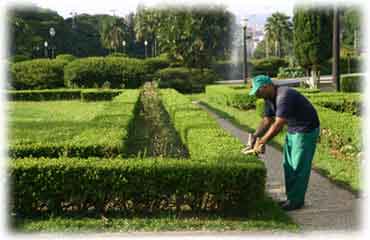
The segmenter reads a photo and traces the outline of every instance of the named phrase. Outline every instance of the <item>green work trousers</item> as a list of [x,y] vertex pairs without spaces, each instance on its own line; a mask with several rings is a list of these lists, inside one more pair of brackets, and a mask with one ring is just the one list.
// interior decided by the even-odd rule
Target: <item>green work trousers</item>
[[308,185],[311,169],[312,162],[314,155],[318,138],[320,131],[318,127],[312,131],[307,133],[301,133],[297,132],[293,133],[287,133],[285,140],[283,165],[284,169],[286,191],[287,199],[293,204],[298,204],[296,205],[304,204],[305,195]]

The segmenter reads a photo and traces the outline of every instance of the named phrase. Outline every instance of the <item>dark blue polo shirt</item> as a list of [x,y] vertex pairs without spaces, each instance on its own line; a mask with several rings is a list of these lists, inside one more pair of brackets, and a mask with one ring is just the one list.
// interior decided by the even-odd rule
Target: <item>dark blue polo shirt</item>
[[265,100],[265,111],[264,115],[268,117],[274,117],[274,116],[283,118],[287,120],[288,132],[309,132],[320,126],[318,115],[316,111],[312,104],[308,100],[308,99],[294,89],[287,87],[276,87],[277,92],[275,101]]

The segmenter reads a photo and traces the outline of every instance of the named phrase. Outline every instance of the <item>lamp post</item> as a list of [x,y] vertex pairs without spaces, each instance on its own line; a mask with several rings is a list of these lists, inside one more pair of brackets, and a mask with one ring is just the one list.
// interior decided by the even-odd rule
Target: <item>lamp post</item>
[[146,40],[144,41],[145,49],[145,58],[147,58],[147,49],[148,41]]
[[46,40],[44,43],[44,52],[45,58],[48,58],[48,43]]
[[248,19],[246,18],[245,17],[242,21],[243,31],[243,63],[244,63],[243,65],[244,83],[247,84],[248,74],[247,57],[247,23]]
[[51,57],[52,59],[55,58],[55,44],[54,39],[56,32],[54,28],[52,26],[49,30],[49,31],[51,38]]
[[124,39],[122,42],[123,49],[123,53],[127,52],[125,51],[126,41]]

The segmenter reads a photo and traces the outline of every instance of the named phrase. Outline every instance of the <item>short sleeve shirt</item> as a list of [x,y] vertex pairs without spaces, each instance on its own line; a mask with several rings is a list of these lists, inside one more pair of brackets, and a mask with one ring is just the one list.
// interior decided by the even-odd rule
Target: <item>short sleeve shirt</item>
[[286,119],[288,127],[288,132],[309,132],[319,127],[320,123],[317,113],[315,109],[308,99],[294,89],[287,87],[277,87],[277,92],[276,97],[274,101],[269,100],[265,100],[265,110],[264,115],[268,117],[280,117]]

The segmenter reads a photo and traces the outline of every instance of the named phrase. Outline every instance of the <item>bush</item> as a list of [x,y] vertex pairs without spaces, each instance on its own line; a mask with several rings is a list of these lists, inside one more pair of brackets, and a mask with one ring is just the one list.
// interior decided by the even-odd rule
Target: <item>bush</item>
[[18,90],[29,89],[46,89],[59,88],[64,87],[64,67],[67,63],[67,61],[60,60],[38,59],[39,60],[34,60],[17,63],[12,64],[10,68],[10,84],[13,88]]
[[214,102],[222,105],[231,106],[240,109],[246,110],[250,109],[255,108],[256,104],[256,100],[255,96],[249,96],[249,89],[245,88],[241,91],[233,89],[230,87],[213,85],[215,86],[207,86],[206,89],[206,95],[208,99],[212,102]]
[[360,75],[350,75],[346,76],[341,76],[340,82],[341,80],[341,91],[346,92],[361,92],[363,88],[363,84],[364,80],[363,81],[364,76]]
[[219,79],[217,76],[212,70],[207,69],[199,70],[201,69],[178,68],[166,68],[158,71],[155,75],[155,80],[158,81],[158,86],[161,88],[173,88],[180,92],[184,93],[201,92],[205,90],[205,86]]
[[83,90],[81,93],[81,100],[84,101],[111,101],[113,98],[122,93],[123,90]]
[[170,65],[170,61],[167,59],[162,57],[162,58],[157,57],[155,58],[148,58],[144,60],[144,65],[146,76],[146,80],[149,81],[153,81],[153,80],[155,77],[155,73],[160,70],[166,68],[168,68]]
[[115,57],[109,57],[105,58],[101,57],[90,57],[76,60],[68,64],[65,68],[65,82],[68,87],[78,87],[87,88],[100,87],[107,81],[109,81],[111,88],[121,88],[123,85],[127,88],[136,88],[140,86],[145,82],[146,76],[143,60]]
[[43,159],[28,158],[11,161],[9,173],[11,183],[10,187],[11,211],[28,216],[45,212],[54,214],[71,213],[78,211],[87,213],[88,209],[95,208],[96,212],[102,213],[106,211],[120,211],[127,214],[143,213],[163,211],[198,211],[226,212],[233,210],[245,215],[250,213],[244,209],[252,210],[264,196],[264,186],[265,170],[262,162],[252,161],[218,164],[217,162],[183,161],[163,158],[153,159],[99,159],[95,158],[83,159],[68,158],[50,159]]
[[252,62],[253,66],[251,70],[251,76],[255,76],[263,74],[263,75],[267,75],[271,77],[276,77],[278,73],[280,67],[288,67],[289,63],[288,61],[282,58],[274,57],[269,57],[271,58],[266,58],[258,60],[253,60]]
[[295,78],[304,77],[305,75],[305,74],[304,70],[300,67],[280,67],[279,70],[277,77],[278,78]]
[[81,90],[63,89],[59,89],[55,90],[31,90],[11,91],[7,91],[8,99],[11,101],[45,101],[52,100],[50,101],[61,100],[79,100],[81,97]]
[[73,55],[69,54],[61,54],[56,56],[56,60],[62,60],[70,62],[75,60],[78,58]]
[[118,52],[115,52],[110,54],[106,57],[118,57],[127,58],[128,57],[127,54]]

